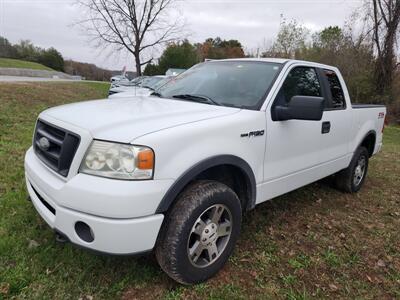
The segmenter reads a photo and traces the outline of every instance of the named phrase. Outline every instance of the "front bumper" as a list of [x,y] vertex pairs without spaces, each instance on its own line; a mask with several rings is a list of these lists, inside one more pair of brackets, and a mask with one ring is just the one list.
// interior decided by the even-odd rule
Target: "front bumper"
[[[64,234],[71,242],[80,246],[102,252],[114,254],[132,254],[147,251],[153,248],[164,217],[164,214],[154,214],[157,206],[171,183],[170,181],[141,181],[134,182],[109,179],[82,174],[78,174],[69,180],[65,180],[46,167],[36,156],[31,148],[27,152],[25,158],[25,172],[27,189],[34,206],[42,218],[48,223],[51,228]],[[88,242],[83,238],[76,225],[79,221],[89,226],[93,241]]]

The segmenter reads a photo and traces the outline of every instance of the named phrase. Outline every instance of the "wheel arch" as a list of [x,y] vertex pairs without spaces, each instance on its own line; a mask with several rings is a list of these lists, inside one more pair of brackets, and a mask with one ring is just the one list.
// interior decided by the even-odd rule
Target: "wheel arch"
[[[246,161],[239,157],[232,155],[219,155],[204,160],[197,163],[182,174],[167,191],[157,208],[156,213],[163,213],[167,212],[177,197],[184,189],[184,188],[194,180],[199,179],[204,175],[213,170],[221,170],[218,168],[227,168],[235,173],[231,176],[241,175],[244,182],[235,180],[234,184],[239,184],[238,188],[241,189],[240,185],[243,184],[244,192],[242,195],[238,195],[239,199],[245,197],[245,206],[244,210],[250,210],[255,207],[256,197],[256,180],[252,169]],[[243,199],[239,200],[243,203]],[[237,194],[238,192],[233,188]]]
[[358,148],[361,146],[365,147],[368,151],[369,153],[369,157],[371,157],[373,155],[375,147],[376,141],[376,133],[374,130],[370,130],[365,134],[363,138],[359,144],[357,148]]

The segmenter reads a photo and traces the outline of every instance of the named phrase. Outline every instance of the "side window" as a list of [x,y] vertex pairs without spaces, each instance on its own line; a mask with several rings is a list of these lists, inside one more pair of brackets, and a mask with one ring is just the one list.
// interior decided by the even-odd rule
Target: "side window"
[[332,108],[335,109],[345,109],[346,107],[346,103],[344,93],[338,77],[336,73],[334,71],[328,70],[323,70],[324,73],[327,79],[330,89],[332,97]]
[[309,96],[322,97],[321,87],[316,70],[310,67],[297,67],[292,69],[285,80],[276,100],[275,105],[286,105],[289,103],[293,96]]

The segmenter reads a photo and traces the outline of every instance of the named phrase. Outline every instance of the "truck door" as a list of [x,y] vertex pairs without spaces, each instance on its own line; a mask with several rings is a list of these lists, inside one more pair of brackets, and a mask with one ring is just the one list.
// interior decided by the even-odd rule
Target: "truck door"
[[321,162],[320,155],[322,137],[321,132],[321,121],[296,120],[280,121],[273,121],[271,117],[271,109],[276,105],[288,104],[293,96],[308,96],[323,97],[323,89],[316,68],[301,66],[296,66],[289,71],[272,104],[268,107],[266,112],[267,126],[267,132],[266,151],[264,165],[264,181],[266,182],[284,177],[294,173],[302,171],[317,165]]

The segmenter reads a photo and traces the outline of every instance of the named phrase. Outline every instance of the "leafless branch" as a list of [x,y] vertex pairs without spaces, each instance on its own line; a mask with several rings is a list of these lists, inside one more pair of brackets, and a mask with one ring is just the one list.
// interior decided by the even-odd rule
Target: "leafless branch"
[[143,60],[146,52],[165,44],[184,38],[184,23],[182,18],[176,12],[176,2],[180,0],[76,0],[84,12],[87,17],[76,24],[83,27],[94,46],[107,48],[111,47],[118,51],[124,50],[134,55],[137,73],[140,75],[142,66],[152,61],[153,58]]

